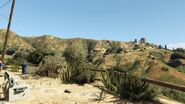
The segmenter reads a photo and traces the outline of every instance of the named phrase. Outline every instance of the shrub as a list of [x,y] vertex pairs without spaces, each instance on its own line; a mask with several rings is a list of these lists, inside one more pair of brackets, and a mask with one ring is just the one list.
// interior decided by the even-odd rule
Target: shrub
[[86,58],[88,54],[87,55],[87,51],[83,45],[84,44],[75,44],[67,48],[64,52],[64,57],[66,57],[67,62],[68,62],[72,65],[73,65],[77,62],[80,62],[87,61]]
[[170,70],[166,67],[163,67],[162,69],[163,71],[167,71]]
[[24,52],[17,52],[13,57],[12,59],[8,59],[7,62],[7,64],[11,64],[19,66],[25,63],[28,63],[26,59],[28,54]]
[[7,55],[13,55],[15,52],[16,51],[12,48],[9,48],[6,52]]
[[133,48],[133,50],[136,50],[141,49],[140,45],[136,44],[135,44]]
[[106,54],[113,53],[113,54],[120,53],[124,50],[119,46],[110,46],[112,47],[106,50]]
[[76,44],[70,47],[65,50],[64,55],[66,59],[66,60],[71,67],[71,73],[72,73],[71,77],[70,82],[80,84],[90,83],[94,81],[95,75],[96,74],[89,69],[93,69],[93,66],[90,64],[88,62],[86,58],[87,56],[87,51],[84,47],[83,44]]
[[97,44],[95,40],[87,40],[86,43],[87,47],[86,45],[88,53],[88,54],[87,58],[89,62],[90,61],[91,63],[92,59],[93,61],[94,55],[92,52],[94,49],[96,45]]
[[185,59],[185,54],[181,52],[176,52],[172,54],[170,58],[171,60],[180,59]]
[[38,65],[42,60],[45,56],[50,56],[48,55],[53,56],[55,55],[55,53],[50,51],[48,52],[49,51],[36,50],[30,53],[29,54],[27,58],[28,62],[32,63],[33,64]]
[[173,59],[175,60],[170,60],[170,62],[168,64],[173,67],[177,67],[183,64],[182,63],[179,59]]
[[47,76],[56,78],[57,77],[61,75],[64,70],[66,70],[66,68],[68,68],[68,67],[67,63],[63,57],[57,56],[46,56],[41,62],[39,66],[39,69],[38,74],[42,76]]
[[82,85],[86,83],[89,83],[94,82],[96,74],[94,73],[96,72],[91,71],[92,67],[93,66],[86,64],[88,63],[81,63],[77,66],[76,67],[76,68],[72,70],[72,73],[71,82],[76,83]]
[[102,78],[101,82],[103,83],[103,86],[97,86],[99,89],[105,92],[110,94],[117,95],[118,93],[119,88],[122,81],[123,77],[120,75],[115,74],[113,70],[110,70],[106,71],[106,73],[101,73]]
[[181,48],[177,48],[177,49],[173,51],[178,52],[180,52],[185,53],[185,49]]
[[[125,66],[126,67],[122,67],[116,66],[115,67],[111,69],[106,71],[106,73],[101,72],[102,76],[102,80],[103,86],[97,86],[98,88],[107,93],[118,95],[122,98],[127,99],[133,101],[150,100],[156,96],[158,94],[151,88],[150,88],[149,84],[144,82],[140,78],[132,76],[132,74],[131,73],[127,74],[130,69]],[[121,74],[124,73],[126,74]]]
[[95,40],[87,40],[86,45],[87,43],[87,47],[88,53],[94,49],[96,45],[97,44]]
[[70,83],[71,82],[72,72],[71,68],[68,64],[67,67],[65,70],[61,70],[61,72],[59,76],[60,79],[62,83]]
[[128,99],[132,101],[137,101],[150,100],[156,96],[156,92],[152,89],[149,86],[149,84],[141,80],[140,78],[136,77],[134,77],[129,75],[125,77],[127,78],[121,83],[119,93],[120,93],[120,97],[124,99]]

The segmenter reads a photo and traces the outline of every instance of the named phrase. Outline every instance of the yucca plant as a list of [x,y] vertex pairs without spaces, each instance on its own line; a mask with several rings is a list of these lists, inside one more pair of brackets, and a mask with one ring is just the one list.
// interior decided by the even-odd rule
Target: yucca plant
[[107,70],[104,74],[103,72],[101,73],[102,77],[102,79],[101,81],[103,85],[97,87],[99,88],[103,91],[107,93],[117,95],[115,96],[120,96],[120,98],[127,99],[131,101],[135,101],[150,100],[156,96],[157,95],[154,89],[150,88],[149,84],[147,83],[146,83],[139,78],[135,76],[133,76],[132,72],[129,72],[130,68],[132,69],[134,68],[133,66],[137,66],[135,63],[135,65],[133,64],[132,67],[128,68],[127,66],[119,65],[114,66],[114,67],[109,70]]
[[63,84],[64,83],[70,83],[72,75],[72,71],[70,66],[68,64],[67,67],[65,70],[62,70],[59,77]]
[[96,86],[103,91],[107,92],[105,93],[110,93],[114,95],[116,95],[118,91],[118,85],[119,87],[122,79],[122,76],[118,75],[115,74],[112,70],[108,70],[108,71],[105,72],[107,73],[101,73],[102,78],[101,81],[103,84],[103,86]]

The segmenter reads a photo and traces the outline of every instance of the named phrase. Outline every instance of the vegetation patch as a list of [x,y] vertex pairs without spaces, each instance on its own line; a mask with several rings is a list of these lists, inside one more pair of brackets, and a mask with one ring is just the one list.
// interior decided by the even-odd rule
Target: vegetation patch
[[[102,80],[103,86],[96,86],[99,88],[103,91],[107,93],[113,94],[119,96],[121,97],[119,98],[127,99],[131,101],[137,101],[150,100],[154,98],[157,94],[154,89],[150,87],[148,83],[146,83],[139,78],[134,76],[130,73],[128,72],[129,68],[126,69],[126,67],[120,66],[116,66],[111,69],[107,71],[105,72],[107,73],[102,73]],[[116,71],[117,73],[114,72]],[[126,74],[121,74],[124,73]]]
[[163,74],[159,80],[169,82],[176,84],[183,85],[185,85],[185,81],[174,77],[172,76],[166,75],[168,74]]
[[179,101],[183,103],[185,103],[185,93],[183,92],[173,90],[166,88],[161,88],[160,91],[161,89],[161,94],[163,94],[165,96],[173,99]]

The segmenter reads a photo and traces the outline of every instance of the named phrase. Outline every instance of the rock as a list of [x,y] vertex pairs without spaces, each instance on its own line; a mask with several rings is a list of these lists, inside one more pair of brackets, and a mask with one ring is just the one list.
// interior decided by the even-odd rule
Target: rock
[[65,89],[64,92],[67,93],[71,93],[71,91],[67,89]]

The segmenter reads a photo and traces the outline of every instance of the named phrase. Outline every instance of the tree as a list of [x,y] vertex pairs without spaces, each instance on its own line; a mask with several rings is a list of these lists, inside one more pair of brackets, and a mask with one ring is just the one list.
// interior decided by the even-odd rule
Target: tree
[[146,43],[146,38],[142,37],[140,40],[140,43]]
[[180,59],[185,59],[185,54],[180,52],[176,52],[172,54],[170,58],[171,60]]
[[137,39],[136,40],[135,38],[134,43],[137,43]]
[[7,55],[13,55],[15,53],[15,49],[11,48],[9,48],[6,52]]
[[116,54],[117,53],[121,53],[123,50],[124,49],[117,45],[113,45],[108,49],[106,51],[107,54],[111,53]]
[[162,46],[160,44],[158,48],[161,49],[162,49]]
[[72,75],[71,78],[71,82],[77,83],[80,84],[88,83],[93,82],[95,77],[95,73],[89,70],[93,68],[92,64],[88,63],[87,58],[88,53],[86,49],[85,49],[83,44],[75,44],[69,47],[65,50],[64,55],[66,59],[66,60],[71,67],[71,71]]
[[25,63],[27,63],[27,59],[26,61],[27,57],[28,54],[24,52],[18,52],[16,53],[15,54],[11,60],[8,60],[7,64],[10,64],[19,65],[19,66]]
[[185,53],[185,49],[181,48],[177,48],[177,49],[173,51],[178,52]]
[[165,50],[168,50],[167,45],[165,45]]
[[66,59],[68,62],[74,64],[72,63],[79,62],[86,61],[86,57],[88,56],[87,52],[88,53],[83,44],[73,44],[73,45],[67,48],[66,49],[64,53],[64,57],[66,57]]
[[174,60],[170,60],[169,65],[173,67],[177,67],[183,64],[182,63],[180,60],[181,59],[176,59]]
[[56,54],[53,52],[48,51],[50,52],[46,51],[38,50],[36,50],[30,53],[29,54],[27,58],[28,62],[32,63],[33,64],[37,65],[41,62],[44,57],[50,55],[50,56],[54,56]]

